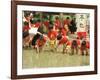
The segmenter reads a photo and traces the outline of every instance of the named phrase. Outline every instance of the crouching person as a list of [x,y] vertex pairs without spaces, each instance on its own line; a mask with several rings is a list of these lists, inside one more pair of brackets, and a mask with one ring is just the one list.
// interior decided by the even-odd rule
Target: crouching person
[[71,53],[72,55],[76,53],[77,55],[79,53],[80,43],[80,39],[78,38],[74,40],[72,40],[71,47]]
[[53,28],[53,26],[52,24],[49,28],[48,36],[49,40],[49,44],[50,50],[54,52],[56,48],[56,43],[57,31],[56,32]]
[[68,40],[66,44],[66,53],[71,54],[71,40]]
[[45,38],[42,34],[36,42],[36,49],[37,53],[38,53],[42,52],[44,47],[46,43],[46,36]]
[[78,53],[78,45],[76,40],[73,40],[71,46],[71,53],[72,55],[76,53],[77,55]]
[[89,41],[83,40],[81,44],[81,54],[84,55],[89,55],[89,50],[88,52],[89,48],[89,44],[90,46]]
[[68,40],[68,37],[66,36],[62,36],[60,33],[57,37],[58,42],[57,45],[58,43],[57,47],[59,47],[61,44],[63,47],[63,54],[67,52],[66,51],[67,44],[66,44]]

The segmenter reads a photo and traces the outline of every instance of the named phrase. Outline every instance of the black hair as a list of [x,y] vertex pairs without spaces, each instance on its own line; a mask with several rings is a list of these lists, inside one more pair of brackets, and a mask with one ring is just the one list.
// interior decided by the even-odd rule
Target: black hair
[[82,41],[81,45],[86,45],[86,41],[84,41],[86,40]]
[[62,39],[62,35],[60,34],[57,35],[57,40],[61,40]]
[[57,17],[56,15],[55,19],[59,19],[58,15]]
[[76,46],[78,45],[76,40],[74,40],[73,39],[72,44],[73,46],[77,45]]
[[33,19],[30,20],[31,24],[35,24],[36,22],[36,20],[31,20]]
[[79,39],[79,37],[76,37],[76,39]]
[[68,17],[66,17],[66,19],[71,19]]

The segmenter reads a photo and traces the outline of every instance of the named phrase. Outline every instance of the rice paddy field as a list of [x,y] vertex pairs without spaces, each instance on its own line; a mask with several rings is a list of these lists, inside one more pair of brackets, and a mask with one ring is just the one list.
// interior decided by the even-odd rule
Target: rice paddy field
[[[90,63],[90,56],[88,55],[89,56],[83,55],[79,55],[81,54],[80,52],[77,54],[72,55],[65,53],[67,54],[63,54],[62,51],[63,46],[58,47],[57,50],[58,51],[51,51],[49,46],[47,42],[47,45],[45,46],[44,47],[42,52],[38,53],[37,54],[36,49],[28,48],[23,48],[22,59],[22,66],[24,69],[28,69],[29,67],[29,69],[34,68],[40,68],[55,67],[68,67],[83,66],[88,66]],[[72,39],[76,36],[74,35],[70,35],[69,39],[71,40]]]
[[84,66],[89,65],[89,56],[83,55],[85,56],[74,54],[75,55],[63,54],[60,50],[59,52],[55,51],[57,52],[53,52],[49,50],[45,50],[40,53],[36,53],[36,50],[34,49],[23,49],[23,52],[22,65],[24,69],[26,69],[30,68],[28,69],[33,68],[39,68],[54,67],[71,67],[80,66]]

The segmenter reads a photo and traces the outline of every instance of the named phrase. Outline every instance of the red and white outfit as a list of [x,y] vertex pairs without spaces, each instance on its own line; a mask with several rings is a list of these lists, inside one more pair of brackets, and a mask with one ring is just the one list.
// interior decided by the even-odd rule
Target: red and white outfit
[[31,25],[31,27],[29,31],[29,33],[33,35],[36,34],[38,29],[41,25],[41,23],[40,22],[36,22],[36,23]]
[[86,38],[87,34],[86,29],[83,25],[83,27],[79,27],[77,31],[77,34],[79,38]]

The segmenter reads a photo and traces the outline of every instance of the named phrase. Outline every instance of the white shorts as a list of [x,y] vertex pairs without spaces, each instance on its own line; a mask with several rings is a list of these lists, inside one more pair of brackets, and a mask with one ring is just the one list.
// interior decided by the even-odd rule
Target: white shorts
[[32,35],[36,34],[38,29],[39,28],[32,28],[29,30],[29,34]]

